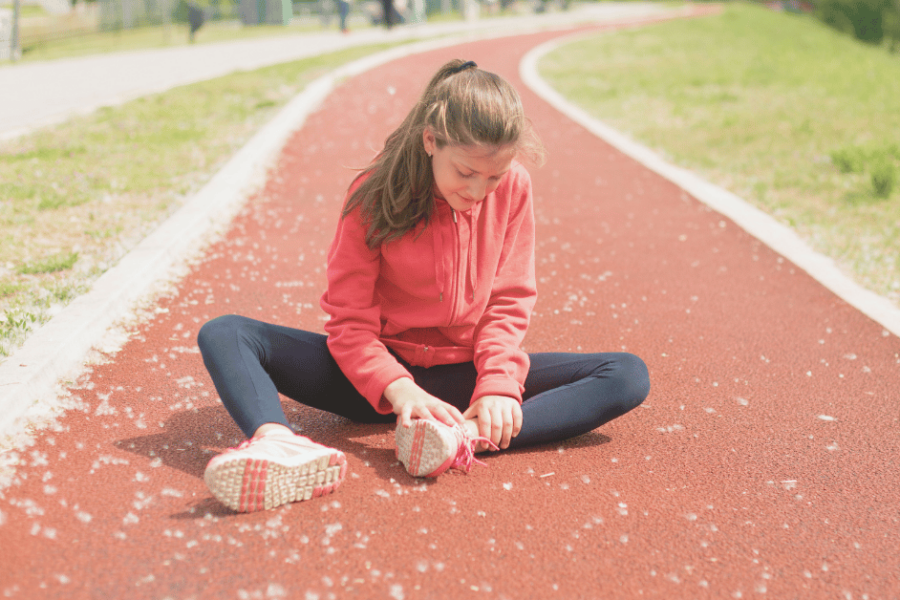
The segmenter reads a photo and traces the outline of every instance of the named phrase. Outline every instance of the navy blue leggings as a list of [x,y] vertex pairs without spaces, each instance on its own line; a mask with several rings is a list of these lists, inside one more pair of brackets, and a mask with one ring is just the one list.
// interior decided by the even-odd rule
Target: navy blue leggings
[[[345,377],[328,350],[325,335],[274,325],[235,315],[217,317],[203,326],[198,335],[198,345],[217,391],[230,415],[249,438],[264,423],[288,424],[278,393],[306,405],[365,423],[393,423],[397,416],[379,414]],[[648,395],[650,386],[647,368],[642,359],[627,353],[578,354],[562,353],[530,354],[531,363],[523,399],[523,428],[509,447],[514,448],[566,439],[590,431],[638,406]],[[465,412],[472,397],[477,375],[474,362],[424,367],[411,366],[398,357],[399,362],[408,369],[417,384],[429,393]]]

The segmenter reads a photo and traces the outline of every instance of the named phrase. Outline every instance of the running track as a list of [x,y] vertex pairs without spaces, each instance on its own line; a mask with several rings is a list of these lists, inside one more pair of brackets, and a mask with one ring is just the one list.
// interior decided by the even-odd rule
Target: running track
[[[719,214],[600,141],[531,94],[518,79],[518,62],[528,50],[558,34],[542,33],[465,44],[397,60],[346,81],[290,141],[266,185],[141,325],[121,351],[78,381],[75,406],[25,452],[13,484],[0,494],[0,595],[15,598],[111,599],[403,598],[899,598],[897,442],[900,341]],[[347,452],[351,474],[338,492],[326,498],[250,515],[235,515],[213,501],[200,478],[208,458],[239,440],[239,433],[219,403],[195,347],[195,334],[206,319],[232,312],[321,331],[325,256],[352,167],[363,165],[403,115],[429,75],[451,56],[474,60],[516,82],[551,155],[547,166],[533,171],[538,225],[539,299],[526,350],[628,350],[646,358],[654,388],[641,409],[568,443],[490,456],[489,467],[424,483],[411,479],[394,459],[391,427],[360,425],[288,403],[288,415],[303,433]]]

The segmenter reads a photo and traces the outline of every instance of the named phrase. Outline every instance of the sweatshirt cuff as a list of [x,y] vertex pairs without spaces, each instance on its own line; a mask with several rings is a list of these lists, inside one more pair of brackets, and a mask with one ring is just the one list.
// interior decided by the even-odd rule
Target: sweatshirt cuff
[[414,379],[411,375],[403,366],[398,363],[394,363],[382,369],[371,377],[366,387],[364,394],[365,397],[379,414],[389,414],[393,412],[393,406],[384,396],[384,391],[387,386],[394,381],[401,378],[405,378]]

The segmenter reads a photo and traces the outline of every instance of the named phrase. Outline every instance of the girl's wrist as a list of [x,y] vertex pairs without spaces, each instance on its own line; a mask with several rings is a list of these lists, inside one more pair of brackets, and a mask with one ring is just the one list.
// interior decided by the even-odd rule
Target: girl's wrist
[[383,395],[393,407],[395,414],[401,408],[404,395],[415,386],[415,382],[411,379],[406,377],[401,377],[388,384],[384,390]]

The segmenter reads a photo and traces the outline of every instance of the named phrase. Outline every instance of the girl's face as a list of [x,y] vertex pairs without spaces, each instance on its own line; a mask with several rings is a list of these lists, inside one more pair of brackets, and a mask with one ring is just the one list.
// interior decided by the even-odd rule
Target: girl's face
[[425,150],[432,158],[432,168],[438,196],[444,199],[453,209],[466,212],[497,188],[503,175],[509,170],[516,152],[514,147],[486,148],[479,146],[460,146],[446,145],[442,148],[438,148],[433,134],[426,129],[423,138]]

